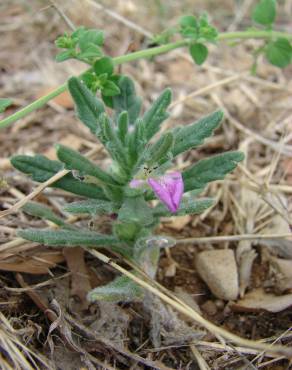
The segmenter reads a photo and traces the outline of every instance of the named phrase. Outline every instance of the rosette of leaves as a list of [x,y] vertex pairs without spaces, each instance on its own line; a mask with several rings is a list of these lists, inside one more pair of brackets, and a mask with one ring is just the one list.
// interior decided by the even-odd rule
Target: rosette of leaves
[[[128,185],[134,177],[147,175],[150,171],[152,176],[161,176],[170,168],[175,157],[204,143],[219,125],[223,117],[221,110],[214,112],[191,124],[178,127],[158,135],[161,125],[168,117],[167,109],[171,101],[171,91],[166,88],[145,113],[141,114],[141,100],[136,94],[134,82],[128,76],[120,76],[117,82],[121,93],[111,97],[109,104],[112,108],[112,115],[108,114],[102,101],[88,89],[82,81],[74,77],[69,80],[68,87],[75,103],[77,116],[103,146],[112,160],[110,168],[104,169],[82,154],[66,146],[56,145],[58,160],[51,160],[41,155],[30,156],[18,155],[12,157],[11,162],[15,168],[31,176],[34,181],[44,182],[64,168],[70,171],[67,175],[50,185],[75,194],[81,198],[65,206],[64,211],[74,214],[85,214],[90,218],[99,215],[110,215],[112,220],[112,231],[110,235],[82,228],[76,225],[68,225],[64,220],[42,205],[34,203],[25,206],[25,211],[33,215],[47,219],[56,224],[58,229],[28,229],[19,231],[19,237],[53,247],[67,247],[104,248],[118,253],[132,260],[153,277],[157,267],[161,243],[147,243],[154,238],[152,233],[160,218],[174,215],[161,203],[153,207],[150,200],[156,198],[150,188],[132,188]],[[198,198],[198,194],[209,182],[221,179],[235,168],[238,162],[244,158],[241,152],[228,152],[199,161],[182,172],[185,193],[176,215],[195,214],[201,213],[212,204],[212,199]],[[88,294],[88,298],[92,301],[100,299],[115,301],[139,299],[144,293],[134,282],[123,276],[118,278],[106,286],[98,287]]]

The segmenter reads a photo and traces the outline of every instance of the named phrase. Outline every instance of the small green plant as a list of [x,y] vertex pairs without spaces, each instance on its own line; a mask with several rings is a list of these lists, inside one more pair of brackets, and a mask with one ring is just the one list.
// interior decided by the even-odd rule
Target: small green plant
[[[104,105],[88,88],[85,83],[74,77],[69,80],[68,86],[75,103],[78,117],[100,141],[112,159],[111,165],[108,171],[102,169],[83,155],[63,145],[56,145],[58,161],[53,161],[41,155],[32,156],[18,155],[11,158],[13,166],[24,173],[30,174],[35,181],[44,182],[63,168],[73,171],[52,185],[87,198],[67,205],[63,210],[75,214],[88,214],[92,216],[106,214],[112,219],[112,235],[105,235],[66,224],[62,219],[40,204],[30,203],[25,207],[25,211],[36,216],[48,219],[59,226],[59,230],[49,230],[30,229],[20,231],[18,235],[26,239],[54,247],[64,247],[81,246],[95,248],[106,248],[119,253],[135,262],[147,273],[154,277],[158,262],[160,249],[172,242],[166,237],[154,236],[153,231],[158,224],[160,217],[200,213],[212,205],[212,199],[198,198],[197,194],[211,181],[221,179],[236,167],[237,163],[243,159],[243,154],[239,152],[229,152],[202,160],[180,173],[172,169],[174,158],[188,150],[195,148],[204,142],[218,126],[223,116],[222,111],[217,111],[190,125],[175,128],[156,136],[164,120],[168,117],[167,108],[171,101],[171,91],[167,88],[145,113],[140,116],[141,100],[136,94],[133,81],[127,76],[121,75],[115,80],[121,94],[111,97],[112,113],[111,117],[106,113]],[[123,275],[107,285],[95,289],[87,295],[91,301],[102,299],[114,301],[137,299],[144,293],[135,283]],[[161,200],[156,206],[152,204],[154,199]]]

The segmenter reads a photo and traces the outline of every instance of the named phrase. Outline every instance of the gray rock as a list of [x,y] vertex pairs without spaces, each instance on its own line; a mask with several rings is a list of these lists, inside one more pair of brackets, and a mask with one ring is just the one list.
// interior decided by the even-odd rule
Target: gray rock
[[212,293],[218,298],[226,300],[235,300],[237,297],[239,292],[238,275],[237,267],[233,250],[228,249],[224,249],[222,250],[214,250],[201,252],[198,256],[196,262],[197,271],[208,286]]

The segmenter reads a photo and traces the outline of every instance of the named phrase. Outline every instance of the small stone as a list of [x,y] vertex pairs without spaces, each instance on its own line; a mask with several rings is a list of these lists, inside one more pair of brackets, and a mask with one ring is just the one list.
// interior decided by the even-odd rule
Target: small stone
[[176,265],[175,263],[171,263],[166,267],[165,272],[165,277],[174,277],[176,274]]
[[185,215],[183,216],[173,217],[169,219],[165,222],[166,227],[177,231],[181,231],[190,221],[191,220],[191,216],[189,215]]
[[216,306],[219,310],[222,310],[223,309],[225,305],[223,301],[218,299],[216,300],[214,301],[216,302],[214,302]]
[[238,273],[234,253],[231,249],[225,249],[223,250],[216,250],[206,251],[199,253],[196,262],[197,271],[208,286],[212,293],[218,298],[226,300],[234,300],[237,298],[239,290],[238,279]]
[[202,305],[201,306],[202,310],[208,314],[208,315],[213,316],[217,313],[217,309],[216,305],[213,301],[209,300],[207,301]]
[[292,260],[290,259],[282,259],[274,257],[270,257],[270,266],[272,267],[274,274],[276,282],[275,284],[277,289],[281,292],[283,292],[287,290],[291,291],[292,289]]

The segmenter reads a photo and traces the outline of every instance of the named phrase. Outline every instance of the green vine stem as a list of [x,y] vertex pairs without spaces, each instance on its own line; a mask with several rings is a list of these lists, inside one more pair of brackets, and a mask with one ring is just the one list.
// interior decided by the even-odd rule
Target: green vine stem
[[[0,121],[0,128],[6,127],[45,105],[48,102],[68,89],[66,82],[48,94],[41,97],[25,107]],[[176,42],[139,51],[113,58],[115,65],[117,65],[145,58],[149,58],[158,55],[189,45],[189,40],[181,40]],[[229,32],[219,34],[217,40],[220,41],[247,39],[263,39],[284,38],[292,40],[292,35],[284,32],[259,30],[247,30],[249,31]]]

